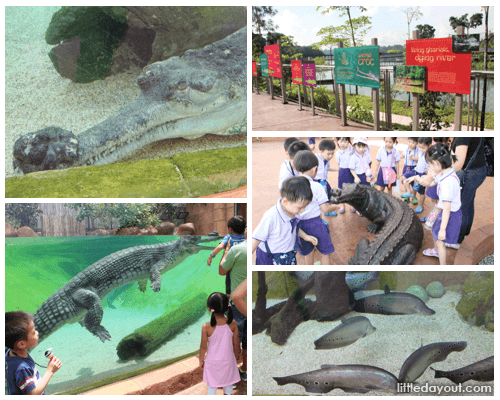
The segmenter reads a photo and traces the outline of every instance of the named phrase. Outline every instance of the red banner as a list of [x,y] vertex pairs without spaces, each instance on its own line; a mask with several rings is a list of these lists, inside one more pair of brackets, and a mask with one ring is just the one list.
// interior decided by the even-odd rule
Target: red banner
[[257,76],[257,66],[256,61],[252,61],[252,76]]
[[410,40],[406,42],[406,65],[410,66],[414,65],[427,67],[427,90],[461,94],[470,94],[471,54],[452,52],[452,38],[437,39]]
[[302,68],[301,61],[299,60],[293,60],[295,61],[291,61],[292,71],[292,82],[296,84],[301,85],[303,84],[302,72]]
[[275,44],[273,45],[265,46],[264,49],[268,57],[268,62],[269,76],[273,77],[282,78],[281,56],[279,44]]

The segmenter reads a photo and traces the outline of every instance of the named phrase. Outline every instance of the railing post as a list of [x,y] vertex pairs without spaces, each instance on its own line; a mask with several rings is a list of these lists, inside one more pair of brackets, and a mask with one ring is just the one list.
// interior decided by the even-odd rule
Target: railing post
[[392,129],[392,114],[391,105],[392,107],[391,100],[392,102],[391,95],[391,88],[390,75],[390,71],[386,69],[385,74],[385,87],[386,109],[386,128],[391,129]]
[[282,104],[288,104],[288,102],[286,100],[285,80],[284,79],[284,72],[282,60],[281,40],[282,39],[278,38],[278,42],[280,55],[280,65],[282,77],[281,78],[282,101]]
[[[372,88],[373,110],[374,108],[374,131],[379,131],[380,129],[380,123],[379,102],[379,89],[375,88]],[[372,46],[377,46],[378,44],[378,39],[376,38],[372,38],[371,42]],[[379,76],[380,74],[380,68],[379,70]]]
[[[418,131],[419,129],[419,94],[414,92],[412,92],[413,97],[412,106],[413,127],[412,131]],[[418,30],[414,30],[416,31],[412,31],[412,39],[417,41],[419,37]]]
[[[346,103],[345,84],[340,84],[340,88],[341,108],[341,125],[343,126],[347,126],[347,119],[346,110],[347,106]],[[339,43],[339,48],[343,48],[343,43],[341,40]]]
[[[461,131],[462,129],[462,108],[463,98],[462,94],[456,94],[455,97],[455,110],[454,131]],[[457,35],[464,35],[464,26],[458,26],[456,30]]]

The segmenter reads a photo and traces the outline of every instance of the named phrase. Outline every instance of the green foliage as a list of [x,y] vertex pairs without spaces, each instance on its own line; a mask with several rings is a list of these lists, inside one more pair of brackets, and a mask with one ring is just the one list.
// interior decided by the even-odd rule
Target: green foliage
[[253,30],[260,35],[263,31],[274,32],[278,27],[272,22],[271,17],[277,14],[277,10],[274,10],[272,6],[252,6],[252,24]]
[[416,26],[419,34],[419,39],[425,39],[434,38],[435,30],[435,28],[427,24],[422,25],[420,24]]
[[394,49],[390,50],[388,50],[387,53],[390,54],[399,54],[400,52],[400,50]]
[[454,17],[453,16],[449,18],[450,25],[456,32],[457,26],[463,26],[467,28],[467,34],[469,34],[469,28],[475,28],[483,24],[483,16],[480,12],[472,15],[470,19],[468,18],[468,14],[465,14],[458,18]]
[[[437,103],[440,101],[442,93],[438,92],[426,91],[425,93],[419,95],[419,114],[421,120],[419,126],[419,130],[423,131],[440,130],[442,127],[442,120],[438,113],[442,106]],[[448,123],[443,124],[448,126]]]
[[351,106],[350,110],[347,112],[347,116],[351,118],[354,118],[363,121],[373,123],[374,119],[372,113],[366,108],[362,106],[357,96],[355,96],[353,101],[354,102],[350,104]]
[[38,207],[38,203],[5,203],[5,210],[6,222],[16,229],[23,226],[27,226],[33,229],[37,228],[37,222],[38,216],[43,213]]
[[326,57],[322,56],[323,57],[315,57],[314,60],[316,65],[326,65]]

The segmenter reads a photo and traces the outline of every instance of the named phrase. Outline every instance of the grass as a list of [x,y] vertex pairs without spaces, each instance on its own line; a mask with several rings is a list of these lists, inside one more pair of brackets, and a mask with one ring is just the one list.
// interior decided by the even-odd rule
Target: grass
[[60,170],[44,171],[6,179],[5,188],[7,198],[144,198],[197,197],[234,189],[246,185],[246,166],[247,146],[226,149],[201,151],[196,153],[185,153],[169,158],[110,164],[102,166],[87,166]]

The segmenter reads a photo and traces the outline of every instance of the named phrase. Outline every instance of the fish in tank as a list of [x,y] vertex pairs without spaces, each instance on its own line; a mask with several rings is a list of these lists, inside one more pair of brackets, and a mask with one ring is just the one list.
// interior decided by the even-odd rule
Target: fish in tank
[[283,271],[254,271],[252,279],[253,305],[252,321],[253,329],[252,345],[253,367],[252,395],[305,395],[320,394],[337,396],[350,395],[492,395],[494,388],[494,332],[493,315],[494,273],[489,271],[389,271],[349,272],[317,271],[308,273]]
[[38,345],[29,353],[36,363],[46,364],[45,351],[51,347],[54,356],[63,361],[63,368],[54,374],[46,390],[48,394],[66,393],[113,382],[159,367],[163,363],[185,358],[198,352],[201,327],[209,318],[206,303],[210,293],[224,290],[225,285],[216,268],[208,268],[205,261],[218,242],[218,237],[180,236],[73,236],[65,237],[6,238],[5,271],[6,282],[5,303],[6,311],[23,310],[34,314],[35,327],[39,332]]

